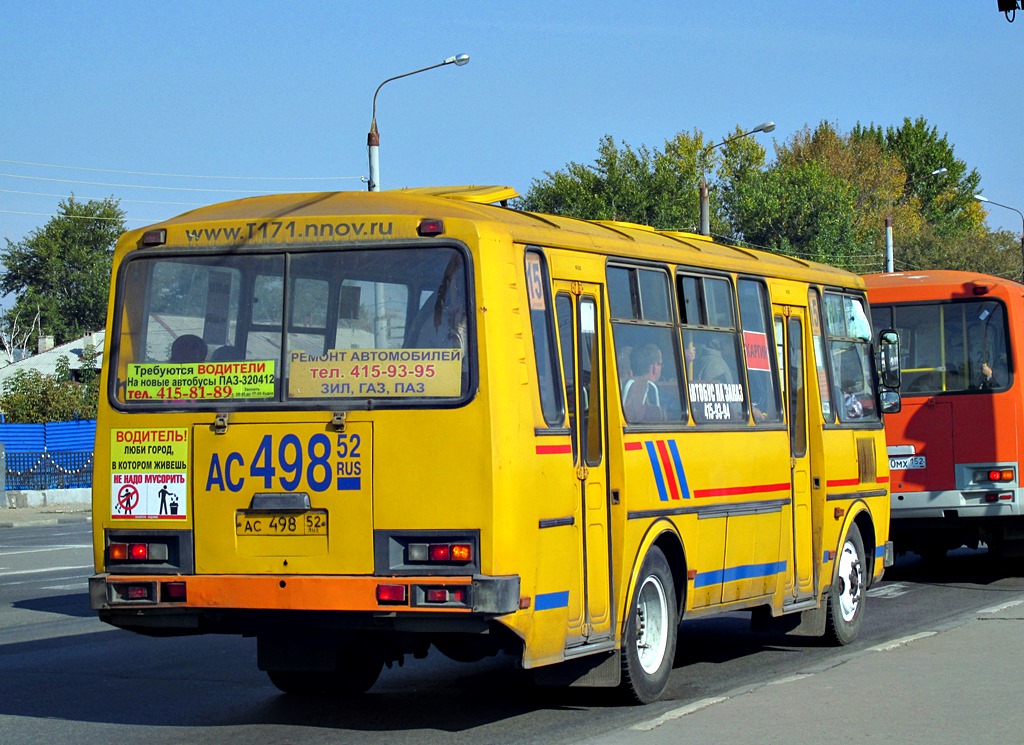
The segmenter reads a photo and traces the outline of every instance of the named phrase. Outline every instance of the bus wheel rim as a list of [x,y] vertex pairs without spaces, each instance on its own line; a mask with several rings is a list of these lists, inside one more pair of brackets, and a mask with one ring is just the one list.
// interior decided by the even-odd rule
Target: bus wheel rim
[[841,584],[841,591],[839,595],[839,609],[844,620],[848,622],[853,620],[857,612],[860,600],[860,595],[863,584],[862,566],[853,543],[848,540],[844,545],[840,556],[838,576],[838,580]]
[[647,674],[653,674],[659,670],[665,657],[669,635],[669,617],[666,596],[664,588],[658,579],[652,576],[646,579],[640,589],[637,601],[637,655],[641,666]]

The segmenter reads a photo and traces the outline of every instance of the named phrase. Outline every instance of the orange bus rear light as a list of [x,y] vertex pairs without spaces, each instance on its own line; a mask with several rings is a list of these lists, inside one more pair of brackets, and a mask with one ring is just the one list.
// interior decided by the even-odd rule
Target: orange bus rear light
[[376,597],[378,602],[382,604],[406,604],[408,600],[407,586],[403,585],[396,585],[382,584],[377,586],[376,591]]
[[111,543],[108,547],[108,560],[121,561],[127,560],[128,556],[128,544],[124,543]]
[[472,547],[468,544],[452,544],[450,548],[451,560],[459,562],[470,562],[472,559]]

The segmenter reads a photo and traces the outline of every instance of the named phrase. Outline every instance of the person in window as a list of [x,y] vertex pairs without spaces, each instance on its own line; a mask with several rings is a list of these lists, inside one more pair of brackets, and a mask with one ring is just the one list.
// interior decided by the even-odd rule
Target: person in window
[[702,382],[727,383],[734,383],[732,370],[722,353],[722,340],[719,334],[708,334],[707,342],[696,359],[695,380]]
[[206,361],[208,347],[205,341],[198,336],[191,334],[185,334],[174,339],[171,346],[169,362],[174,363],[193,363]]
[[1001,387],[992,368],[989,363],[986,361],[981,363],[980,368],[980,377],[978,387],[981,390],[991,390]]
[[628,423],[647,423],[664,421],[665,417],[660,400],[660,394],[657,383],[662,371],[662,352],[653,342],[633,347],[630,363],[633,374],[623,387],[623,407]]

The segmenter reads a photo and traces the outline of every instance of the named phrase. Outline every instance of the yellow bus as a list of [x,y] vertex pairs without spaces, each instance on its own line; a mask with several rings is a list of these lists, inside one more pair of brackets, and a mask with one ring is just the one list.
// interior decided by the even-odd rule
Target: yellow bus
[[873,340],[863,283],[855,275],[800,260],[717,244],[694,234],[521,212],[507,206],[516,193],[505,186],[260,196],[206,207],[122,236],[116,248],[96,447],[93,499],[96,574],[90,580],[91,605],[108,624],[150,635],[221,633],[255,636],[258,665],[283,692],[357,694],[372,686],[385,666],[435,649],[460,662],[511,653],[543,683],[618,687],[635,702],[654,701],[668,685],[681,618],[748,609],[755,623],[850,642],[862,623],[866,591],[890,564],[888,463],[880,412],[899,402],[879,381],[892,382],[890,333]]

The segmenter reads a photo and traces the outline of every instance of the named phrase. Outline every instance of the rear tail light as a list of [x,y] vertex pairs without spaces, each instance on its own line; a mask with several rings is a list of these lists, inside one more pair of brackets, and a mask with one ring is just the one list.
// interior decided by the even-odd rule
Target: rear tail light
[[975,471],[974,479],[975,483],[988,482],[1005,483],[1014,481],[1015,477],[1015,469],[1011,468],[994,468],[990,469]]
[[114,562],[142,562],[153,561],[166,562],[169,558],[169,548],[167,543],[156,542],[152,543],[121,543],[109,543],[107,550],[107,559]]
[[186,582],[168,582],[161,585],[162,591],[162,600],[166,602],[185,602],[187,598]]
[[454,603],[464,605],[466,602],[466,589],[463,587],[455,587],[451,588],[429,588],[424,591],[424,598],[426,603],[435,604],[452,604]]
[[376,597],[378,602],[382,604],[406,604],[408,601],[408,591],[406,585],[379,584],[376,589]]
[[448,564],[452,563],[465,564],[473,561],[473,550],[471,544],[465,543],[439,543],[425,544],[413,543],[408,546],[408,560],[412,563],[441,563]]

